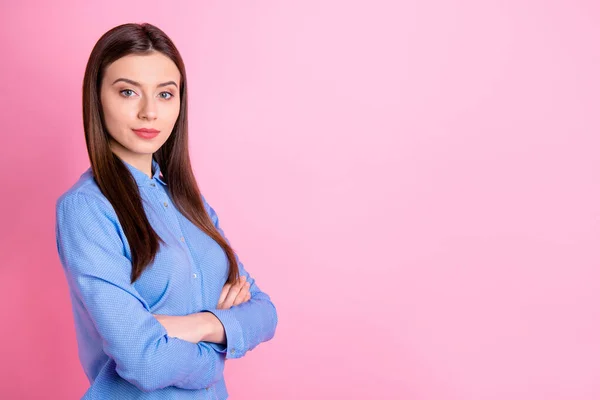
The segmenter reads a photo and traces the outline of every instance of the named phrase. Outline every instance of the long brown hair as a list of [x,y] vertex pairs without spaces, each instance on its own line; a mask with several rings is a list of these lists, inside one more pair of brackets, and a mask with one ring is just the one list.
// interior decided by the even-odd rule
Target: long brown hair
[[139,24],[129,23],[114,27],[103,35],[94,46],[86,67],[83,83],[83,120],[87,149],[95,181],[116,212],[130,246],[132,262],[131,283],[135,282],[146,268],[154,259],[159,247],[159,242],[165,243],[152,228],[145,214],[138,187],[132,175],[121,159],[114,154],[109,146],[109,134],[106,128],[100,98],[100,88],[104,72],[107,66],[121,57],[131,54],[147,54],[157,51],[170,58],[177,66],[181,75],[180,92],[180,112],[170,137],[153,156],[159,165],[170,196],[174,204],[182,214],[219,244],[226,254],[229,262],[228,282],[232,283],[239,279],[239,270],[234,251],[226,239],[220,235],[204,206],[199,189],[191,167],[188,149],[187,82],[184,63],[176,47],[167,35],[157,27],[147,23]]

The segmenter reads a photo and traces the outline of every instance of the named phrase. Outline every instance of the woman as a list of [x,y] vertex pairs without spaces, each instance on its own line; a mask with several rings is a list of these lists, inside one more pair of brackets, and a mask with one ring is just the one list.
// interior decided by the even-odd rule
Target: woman
[[223,376],[225,360],[238,357],[274,336],[278,319],[274,305],[245,270],[220,227],[217,214],[200,192],[192,171],[188,150],[187,109],[187,84],[184,64],[172,41],[159,29],[149,24],[123,24],[105,33],[95,45],[86,68],[83,86],[83,115],[85,136],[91,167],[56,201],[56,236],[58,253],[69,285],[81,363],[91,384],[83,399],[226,399],[228,395]]

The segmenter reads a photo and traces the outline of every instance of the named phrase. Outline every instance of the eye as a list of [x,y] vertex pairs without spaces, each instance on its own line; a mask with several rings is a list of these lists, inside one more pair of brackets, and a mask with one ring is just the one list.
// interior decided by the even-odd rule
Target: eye
[[164,96],[161,98],[168,100],[174,96],[174,95],[169,92],[161,92],[161,95],[166,94],[168,95],[168,97],[164,97]]
[[[129,89],[125,89],[123,91],[122,89],[119,93],[127,92],[136,93],[132,91],[134,90]],[[126,97],[130,97],[132,96],[126,95],[124,96]]]

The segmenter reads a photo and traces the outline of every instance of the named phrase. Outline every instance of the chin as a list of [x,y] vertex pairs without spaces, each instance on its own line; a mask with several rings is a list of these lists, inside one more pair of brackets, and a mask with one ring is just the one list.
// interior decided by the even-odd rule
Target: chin
[[157,151],[160,147],[158,144],[142,143],[143,144],[138,143],[134,143],[132,146],[128,146],[126,147],[129,152],[132,153],[141,155],[142,154],[151,154]]
[[141,154],[152,154],[156,152],[160,147],[154,146],[150,147],[146,147],[140,148],[135,149],[134,153]]

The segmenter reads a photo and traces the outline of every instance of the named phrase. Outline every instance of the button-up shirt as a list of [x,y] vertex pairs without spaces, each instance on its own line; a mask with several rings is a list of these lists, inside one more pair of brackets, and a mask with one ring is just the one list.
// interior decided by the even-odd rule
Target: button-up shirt
[[[178,211],[171,199],[157,162],[152,159],[152,178],[124,161],[137,183],[146,215],[153,229],[167,244],[161,244],[154,260],[134,283],[130,283],[132,262],[129,244],[112,205],[102,193],[93,178],[91,167],[83,173],[75,184],[59,197],[56,203],[56,243],[59,256],[68,284],[74,319],[80,361],[91,385],[82,399],[226,399],[228,395],[223,374],[226,359],[239,358],[262,342],[270,340],[274,335],[278,319],[276,310],[268,295],[260,289],[236,255],[240,272],[250,284],[251,300],[228,309],[216,309],[217,303],[228,275],[228,258],[217,243]],[[203,342],[194,343],[170,336],[153,314],[181,316],[204,311],[211,312],[222,322],[226,336],[226,344]],[[204,206],[220,234],[229,242],[220,226],[217,214],[202,195]]]

